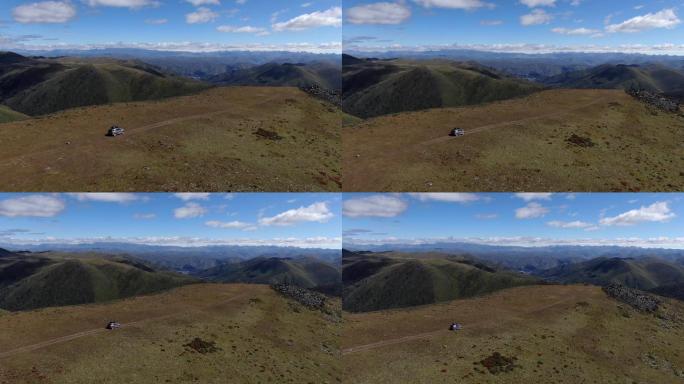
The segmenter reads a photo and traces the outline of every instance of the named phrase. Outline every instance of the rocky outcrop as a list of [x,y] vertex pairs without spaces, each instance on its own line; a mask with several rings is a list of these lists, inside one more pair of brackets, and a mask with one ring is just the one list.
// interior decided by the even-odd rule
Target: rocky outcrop
[[270,287],[276,291],[285,296],[294,300],[310,309],[319,310],[323,311],[325,309],[326,299],[325,295],[296,286],[287,284],[275,284]]
[[335,90],[326,89],[314,84],[315,85],[311,85],[300,87],[301,90],[316,98],[321,99],[337,106],[341,106],[341,96],[339,91]]
[[619,301],[629,305],[638,310],[644,312],[652,313],[657,311],[661,300],[654,296],[638,290],[626,287],[620,284],[612,283],[603,287],[604,292],[609,296]]
[[678,102],[663,95],[655,93],[640,89],[627,89],[626,92],[633,97],[640,101],[657,108],[670,113],[680,113],[680,106]]

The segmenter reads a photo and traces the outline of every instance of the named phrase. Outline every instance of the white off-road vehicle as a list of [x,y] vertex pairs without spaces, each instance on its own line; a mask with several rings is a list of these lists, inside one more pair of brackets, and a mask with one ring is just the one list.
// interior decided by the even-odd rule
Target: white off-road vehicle
[[108,131],[107,136],[114,137],[119,136],[124,134],[125,132],[124,128],[123,128],[116,126],[112,126]]
[[107,322],[106,329],[111,330],[112,330],[116,329],[121,328],[121,324],[117,322],[113,321]]
[[460,137],[465,135],[465,130],[461,128],[455,128],[451,130],[450,135],[451,136],[456,137]]

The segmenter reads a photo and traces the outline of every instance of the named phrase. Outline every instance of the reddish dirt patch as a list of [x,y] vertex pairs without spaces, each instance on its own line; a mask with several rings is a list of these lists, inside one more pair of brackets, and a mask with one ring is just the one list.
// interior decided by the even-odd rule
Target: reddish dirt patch
[[193,351],[203,354],[214,353],[220,350],[213,341],[206,341],[199,338],[194,338],[190,343],[183,345],[187,348]]
[[488,369],[491,374],[497,374],[505,372],[509,372],[518,367],[520,367],[514,363],[518,359],[515,357],[507,357],[502,355],[498,352],[494,352],[492,355],[484,359],[480,362],[484,367]]

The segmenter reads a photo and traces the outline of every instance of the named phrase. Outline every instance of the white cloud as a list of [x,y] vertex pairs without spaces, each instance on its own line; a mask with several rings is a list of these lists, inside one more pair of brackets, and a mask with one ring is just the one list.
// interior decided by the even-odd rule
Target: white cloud
[[593,224],[585,222],[579,221],[566,222],[560,221],[549,221],[551,222],[547,222],[547,225],[551,227],[557,228],[570,229],[583,229],[593,227]]
[[161,19],[146,19],[145,22],[146,24],[155,25],[160,25],[168,23],[168,19],[163,18]]
[[498,214],[477,214],[474,216],[478,219],[483,220],[491,220],[495,219],[499,217]]
[[69,193],[68,195],[73,197],[80,201],[94,201],[99,202],[122,203],[126,203],[138,200],[139,198],[137,194],[131,193]]
[[[520,3],[527,6],[527,7],[532,8],[547,6],[551,7],[555,6],[555,4],[556,0],[520,0]],[[572,4],[575,5],[577,4]]]
[[64,201],[54,196],[40,195],[31,195],[8,199],[0,201],[0,216],[15,217],[53,217],[65,209],[65,205]]
[[180,219],[200,217],[207,213],[207,209],[198,204],[193,202],[188,202],[185,206],[174,209],[174,217]]
[[520,17],[520,22],[523,26],[527,26],[543,24],[548,24],[553,18],[553,16],[547,13],[542,9],[534,9],[531,13],[527,14]]
[[217,31],[227,33],[248,33],[263,36],[268,34],[268,31],[266,29],[257,27],[249,26],[244,26],[238,27],[226,25],[221,26],[217,27]]
[[44,2],[36,2],[18,6],[13,9],[12,14],[15,21],[21,23],[64,23],[74,18],[77,12],[75,7],[69,2],[61,1],[46,1]]
[[516,192],[515,197],[519,198],[527,202],[537,200],[550,200],[553,194],[554,193],[517,193]]
[[480,25],[487,26],[495,26],[502,25],[504,21],[500,20],[481,20],[480,23]]
[[224,245],[231,246],[273,246],[307,248],[318,248],[341,249],[342,245],[342,237],[327,237],[323,236],[302,238],[294,237],[265,239],[243,238],[204,238],[181,236],[152,237],[101,237],[79,238],[56,238],[52,237],[31,239],[18,238],[2,239],[12,244],[20,245],[60,244],[65,245],[104,243],[125,243],[155,246],[174,246],[187,248],[209,246],[220,246]]
[[186,2],[187,2],[197,7],[197,6],[206,5],[221,5],[220,0],[186,0]]
[[541,217],[545,216],[549,211],[549,209],[536,202],[530,202],[527,206],[516,209],[516,218],[521,219],[529,219]]
[[248,230],[249,229],[255,228],[254,225],[249,223],[238,221],[225,222],[213,220],[214,221],[209,221],[205,222],[205,226],[206,225],[213,228],[234,229]]
[[[470,10],[479,8],[484,7],[492,7],[492,5],[484,2],[480,0],[413,0],[418,4],[426,8],[438,8],[459,9]],[[536,0],[539,1],[545,1],[543,0]],[[532,0],[526,0],[529,1],[534,1]]]
[[662,28],[667,29],[672,29],[681,23],[681,21],[677,16],[674,9],[664,9],[656,13],[650,13],[632,18],[621,23],[613,24],[606,26],[606,31],[612,33],[622,32],[623,33],[635,33],[650,29]]
[[380,195],[371,196],[354,199],[345,200],[343,204],[343,214],[348,217],[394,217],[407,210],[408,204],[400,198],[394,196]]
[[84,2],[90,6],[94,7],[98,6],[115,7],[136,9],[144,7],[153,6],[158,6],[159,2],[155,0],[84,0]]
[[209,8],[204,7],[200,7],[194,12],[186,14],[186,22],[189,24],[206,23],[214,21],[215,19],[219,17],[219,14],[210,10]]
[[156,214],[152,213],[137,213],[133,215],[134,219],[141,220],[150,220],[156,218]]
[[471,193],[410,193],[409,195],[421,201],[435,201],[442,202],[465,203],[477,201],[481,198],[477,194]]
[[199,200],[208,200],[211,194],[209,193],[174,193],[174,196],[184,201]]
[[677,216],[670,210],[668,202],[657,202],[647,207],[643,206],[641,208],[628,211],[613,217],[605,217],[600,220],[600,224],[606,226],[627,226],[634,225],[641,222],[667,222]]
[[495,246],[543,247],[550,246],[616,246],[650,248],[663,248],[684,249],[684,237],[666,237],[644,238],[636,237],[622,238],[552,238],[520,236],[516,237],[478,237],[460,238],[456,237],[399,239],[395,238],[345,238],[345,246],[354,245],[414,245],[444,243],[462,243],[483,244]]
[[272,217],[259,218],[259,224],[266,226],[274,225],[279,226],[287,226],[302,222],[315,222],[324,223],[331,219],[334,215],[328,208],[327,204],[324,202],[317,202],[306,207],[302,207],[288,210]]
[[404,3],[380,2],[370,4],[352,7],[346,10],[346,19],[349,23],[356,24],[382,24],[386,25],[399,24],[407,20],[411,15],[411,11]]
[[245,51],[254,52],[305,52],[327,54],[340,54],[342,50],[342,44],[340,40],[320,43],[297,42],[266,44],[262,43],[210,42],[180,42],[176,41],[158,42],[132,42],[126,43],[122,42],[110,43],[84,44],[57,43],[45,44],[30,44],[13,39],[8,39],[0,35],[0,49],[9,50],[37,50],[41,51],[50,50],[75,50],[79,51],[101,49],[139,49],[159,51],[186,52],[200,53]]
[[239,5],[243,5],[248,1],[246,0],[236,0],[235,2]]
[[342,25],[342,7],[333,7],[325,11],[318,11],[311,13],[301,15],[287,21],[273,24],[272,27],[274,31],[299,31],[319,27],[323,27],[327,26],[338,27]]
[[570,29],[566,28],[553,28],[551,31],[555,33],[567,35],[593,35],[600,34],[600,31],[595,29],[581,28]]
[[344,45],[346,51],[364,52],[368,55],[372,55],[378,52],[403,52],[407,53],[426,52],[441,50],[470,50],[500,53],[498,52],[512,53],[535,54],[560,53],[619,53],[661,55],[684,55],[684,44],[655,44],[651,45],[645,44],[631,43],[612,45],[603,45],[595,44],[583,45],[579,44],[565,45],[522,43],[500,43],[498,44],[447,44],[425,45],[400,45],[396,44],[381,46],[369,46],[349,44]]

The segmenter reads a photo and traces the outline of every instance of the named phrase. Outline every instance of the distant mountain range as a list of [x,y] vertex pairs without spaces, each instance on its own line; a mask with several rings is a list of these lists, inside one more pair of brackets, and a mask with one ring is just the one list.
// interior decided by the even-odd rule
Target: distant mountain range
[[208,55],[176,55],[145,51],[108,50],[76,52],[77,56],[55,56],[56,52],[51,52],[51,57],[37,56],[23,56],[14,52],[0,52],[0,123],[18,120],[33,116],[42,115],[71,108],[132,101],[153,100],[197,92],[215,85],[317,87],[338,91],[341,87],[341,69],[339,56],[329,55],[273,53],[259,56],[253,53],[240,53]]
[[430,304],[494,292],[503,289],[523,285],[539,284],[542,280],[511,271],[497,268],[469,258],[440,254],[422,253],[404,254],[395,252],[377,253],[343,251],[343,308],[353,313]]
[[626,65],[620,64],[616,65],[606,64],[583,70],[568,72],[544,79],[545,84],[556,87],[571,88],[627,89],[634,88],[663,94],[678,99],[684,99],[684,71],[671,68],[661,64]]
[[340,54],[332,54],[301,52],[275,51],[229,51],[207,52],[186,52],[120,48],[110,48],[108,49],[73,50],[25,51],[15,51],[25,56],[41,56],[47,58],[74,57],[87,58],[110,58],[122,60],[133,60],[142,61],[158,68],[162,71],[180,76],[201,79],[207,79],[214,76],[239,70],[252,68],[266,64],[275,64],[298,63],[315,66],[321,64],[337,67],[339,74],[340,60]]
[[[343,250],[344,306],[348,311],[366,311],[385,308],[419,305],[475,295],[522,284],[589,284],[601,286],[618,283],[628,287],[682,300],[684,296],[684,250],[649,250],[620,247],[577,247],[569,246],[534,249],[520,247],[462,246],[461,250],[468,247],[470,252],[457,253],[456,248],[433,250],[417,247],[402,250],[373,252]],[[536,260],[535,266],[525,264]]]
[[539,276],[551,281],[566,283],[587,283],[602,286],[612,283],[617,283],[640,290],[654,290],[663,294],[669,295],[667,291],[676,286],[682,286],[684,282],[684,265],[657,258],[647,257],[637,259],[633,258],[600,257],[588,261],[558,267],[538,273]]
[[391,251],[415,253],[433,252],[464,255],[488,262],[506,268],[523,271],[529,273],[554,268],[562,265],[573,264],[601,257],[612,258],[612,257],[633,258],[656,257],[684,265],[684,250],[678,249],[649,248],[614,246],[577,246],[569,245],[532,247],[512,246],[502,246],[460,242],[438,242],[430,244],[396,244],[374,245],[359,245],[345,244],[345,248],[356,251],[386,252]]
[[56,253],[43,253],[37,254],[8,252],[4,250],[0,254],[0,308],[15,311],[47,307],[101,302],[156,292],[200,281],[193,278],[170,272],[156,269],[146,263],[125,257],[94,254],[83,254],[75,255]]
[[521,53],[495,52],[467,49],[440,49],[431,51],[417,52],[406,51],[362,52],[350,50],[345,53],[358,57],[386,59],[393,58],[399,58],[411,60],[427,60],[440,59],[458,61],[475,61],[485,66],[493,68],[512,76],[534,80],[538,80],[568,72],[586,69],[606,64],[616,65],[621,64],[661,64],[677,70],[684,70],[684,56],[635,54],[629,53],[603,53],[581,52],[549,53]]
[[400,112],[437,108],[470,105],[522,96],[541,90],[543,86],[503,74],[474,62],[458,62],[441,60],[422,60],[418,61],[400,60],[361,60],[350,55],[343,56],[342,105],[345,112],[352,115],[365,118]]
[[[195,282],[208,281],[231,283],[274,284],[285,283],[316,290],[329,295],[341,295],[341,274],[339,265],[312,256],[282,257],[249,257],[244,249],[239,255],[210,258],[211,252],[193,253],[191,249],[184,249],[191,253],[182,257],[182,250],[171,247],[166,248],[170,253],[165,256],[160,247],[149,253],[138,253],[134,255],[81,249],[77,252],[71,251],[11,251],[0,248],[0,309],[15,311],[35,308],[100,302],[155,292]],[[281,248],[282,255],[295,250],[288,248]],[[304,250],[302,254],[314,254],[309,250]],[[263,252],[272,247],[259,247]]]
[[208,88],[208,85],[190,79],[178,77],[165,73],[155,67],[140,61],[93,58],[30,58],[10,52],[0,53],[0,102],[15,111],[32,116],[46,114],[70,108],[119,102],[147,100],[187,94]]
[[127,254],[147,261],[164,268],[192,273],[197,271],[214,267],[227,261],[232,261],[236,262],[259,257],[272,257],[295,258],[307,257],[316,258],[329,263],[339,265],[341,261],[341,251],[336,249],[287,247],[279,246],[245,246],[223,245],[186,247],[174,246],[148,245],[119,242],[103,242],[99,243],[69,244],[39,244],[18,246],[10,244],[0,244],[0,247],[16,250],[20,249],[35,252],[56,251],[74,253],[86,253],[91,252],[111,254]]
[[426,109],[472,105],[511,98],[550,88],[597,89],[640,89],[664,95],[680,101],[684,100],[684,57],[619,54],[547,54],[531,55],[459,50],[446,51],[365,53],[362,57],[343,54],[343,110],[354,116],[365,118],[388,114]]
[[341,85],[341,69],[339,65],[329,62],[295,63],[276,63],[272,62],[254,67],[235,69],[209,77],[206,80],[214,84],[223,85],[252,85],[275,86],[287,86],[302,87],[316,85],[328,89],[340,89]]
[[215,267],[200,272],[196,275],[207,280],[231,283],[243,283],[276,284],[286,283],[312,289],[326,289],[341,284],[341,276],[339,267],[312,257],[291,258],[277,257],[259,257],[243,261],[223,263]]

